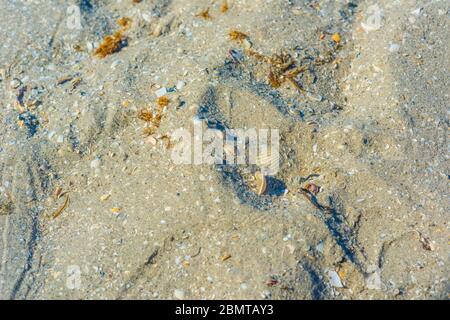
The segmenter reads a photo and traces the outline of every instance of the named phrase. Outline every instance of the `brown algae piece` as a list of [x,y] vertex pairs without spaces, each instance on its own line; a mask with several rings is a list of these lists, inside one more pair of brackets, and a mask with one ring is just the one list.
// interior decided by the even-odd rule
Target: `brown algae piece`
[[157,99],[157,105],[162,108],[168,106],[170,102],[169,98],[166,97],[166,96],[162,96]]
[[203,10],[195,16],[200,17],[206,20],[211,20],[212,18],[212,17],[209,12],[210,8],[209,7]]
[[272,56],[268,57],[261,54],[252,50],[245,50],[246,54],[262,62],[266,63],[269,67],[268,79],[268,83],[274,88],[279,88],[284,82],[288,81],[294,85],[294,86],[299,92],[304,93],[304,89],[302,87],[295,79],[297,75],[306,71],[308,67],[304,66],[296,66],[295,62],[290,55],[286,53],[276,54]]
[[155,134],[159,127],[160,127],[162,116],[162,111],[163,107],[159,106],[159,107],[156,114],[153,114],[152,111],[148,110],[143,110],[139,111],[138,116],[139,119],[144,121],[148,123],[148,126],[143,129],[143,131],[144,135],[149,136]]
[[132,20],[130,18],[126,17],[122,17],[117,20],[117,22],[118,24],[125,29],[127,29],[131,24]]
[[147,122],[151,122],[153,119],[153,113],[149,110],[140,110],[138,114],[138,117],[139,119]]
[[242,42],[249,37],[248,36],[248,35],[244,33],[237,30],[231,30],[229,34],[230,39],[234,41]]
[[229,10],[229,6],[227,0],[223,0],[223,1],[220,8],[221,13],[225,13]]
[[101,45],[95,50],[94,54],[100,58],[104,58],[108,55],[110,55],[119,51],[125,45],[126,37],[123,35],[121,31],[117,31],[114,35],[106,36],[103,41]]
[[275,88],[279,88],[281,86],[281,82],[282,82],[279,77],[280,76],[277,76],[271,71],[268,76],[268,81],[271,86],[271,87]]

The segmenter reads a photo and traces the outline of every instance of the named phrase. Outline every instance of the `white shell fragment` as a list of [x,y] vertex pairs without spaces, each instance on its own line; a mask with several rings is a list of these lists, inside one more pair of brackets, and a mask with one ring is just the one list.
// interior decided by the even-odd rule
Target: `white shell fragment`
[[166,95],[167,93],[167,89],[164,87],[161,88],[156,91],[155,90],[155,94],[158,98]]
[[328,275],[330,282],[330,284],[334,287],[339,288],[343,288],[343,285],[339,276],[337,272],[332,270],[330,270],[328,271]]

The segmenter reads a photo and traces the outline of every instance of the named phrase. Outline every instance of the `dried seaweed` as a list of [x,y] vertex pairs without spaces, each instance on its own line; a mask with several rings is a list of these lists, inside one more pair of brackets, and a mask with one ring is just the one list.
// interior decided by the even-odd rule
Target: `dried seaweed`
[[143,133],[148,136],[155,134],[160,126],[163,112],[165,107],[171,102],[167,97],[163,96],[163,97],[158,98],[156,112],[153,112],[149,109],[144,109],[139,111],[137,116],[141,120],[147,122],[148,126],[144,128]]
[[210,8],[206,8],[196,15],[198,17],[202,18],[206,20],[211,20],[212,18],[212,17],[209,12]]
[[118,19],[117,22],[120,26],[124,28],[128,28],[131,24],[132,20],[130,18],[126,17],[122,17]]
[[148,122],[152,121],[153,119],[153,113],[149,110],[140,110],[138,114],[138,118],[141,120]]
[[229,10],[229,6],[227,0],[223,0],[223,1],[220,8],[221,13],[225,13]]
[[229,34],[230,39],[234,41],[237,41],[241,43],[246,39],[248,38],[248,35],[244,33],[237,30],[231,30]]
[[94,54],[100,58],[104,58],[109,55],[118,52],[124,46],[126,42],[126,38],[122,33],[122,31],[117,31],[114,35],[108,36],[105,37],[101,45],[95,50]]
[[270,57],[265,56],[259,53],[252,50],[246,50],[246,52],[249,56],[253,57],[258,60],[268,64],[269,68],[268,79],[268,83],[274,88],[279,88],[283,83],[287,81],[293,84],[295,88],[302,93],[306,92],[303,88],[295,79],[299,74],[305,72],[308,68],[305,66],[297,66],[293,58],[287,53],[276,54]]
[[157,101],[157,105],[162,108],[168,106],[170,102],[169,98],[165,97],[167,96],[161,96],[163,97],[159,97]]
[[121,27],[121,29],[112,35],[106,36],[100,46],[95,50],[94,54],[100,58],[104,58],[107,56],[117,52],[121,50],[127,43],[127,38],[123,33],[130,27],[131,23],[131,19],[126,17],[121,18],[116,21]]

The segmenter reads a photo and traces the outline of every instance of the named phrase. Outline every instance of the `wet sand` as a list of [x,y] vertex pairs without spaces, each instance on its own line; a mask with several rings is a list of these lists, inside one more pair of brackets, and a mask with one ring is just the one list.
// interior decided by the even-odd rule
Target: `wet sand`
[[[0,298],[8,299],[448,299],[448,155],[447,138],[450,74],[449,46],[450,6],[446,1],[227,1],[227,11],[222,1],[145,0],[141,1],[30,1],[26,4],[0,0],[1,13],[0,98]],[[268,179],[268,189],[260,195],[245,180],[251,166],[217,165],[174,165],[170,138],[178,128],[192,129],[194,119],[202,122],[205,128],[238,128],[277,129],[280,133],[280,170]],[[269,73],[282,68],[269,61],[281,56],[289,57],[293,65],[306,67],[293,81],[284,78],[276,86]],[[158,111],[157,95],[164,89],[170,101],[150,135],[148,128],[154,124],[139,119],[140,110]],[[121,30],[123,39],[116,51],[102,58],[94,55],[104,38]],[[228,35],[234,30],[245,34],[241,41]],[[116,23],[122,16],[130,19],[126,26]]]

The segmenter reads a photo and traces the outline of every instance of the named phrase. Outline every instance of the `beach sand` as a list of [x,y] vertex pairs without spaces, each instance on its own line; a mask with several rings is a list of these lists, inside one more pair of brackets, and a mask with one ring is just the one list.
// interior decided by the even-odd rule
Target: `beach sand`
[[[220,0],[24,1],[0,0],[0,232],[0,299],[448,299],[448,150],[447,141],[450,76],[450,4],[446,1],[390,1]],[[246,181],[247,166],[199,164],[180,165],[173,162],[173,133],[181,127],[191,131],[196,120],[206,127],[277,129],[280,135],[280,167],[262,195],[252,190]],[[268,73],[281,68],[273,59],[284,54],[297,67],[305,66],[304,72],[275,86]],[[169,101],[156,125],[139,119],[140,110],[158,111],[157,95],[165,91]],[[103,57],[94,54],[106,36],[121,34],[114,52]],[[240,40],[230,37],[231,31],[241,31]]]

